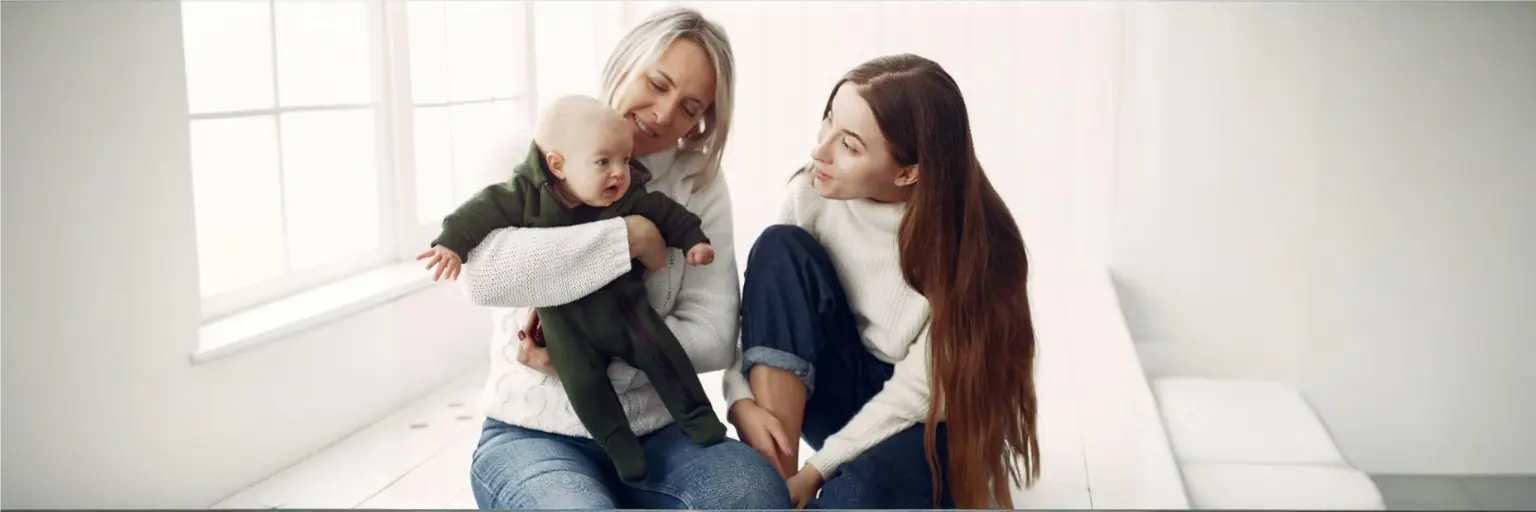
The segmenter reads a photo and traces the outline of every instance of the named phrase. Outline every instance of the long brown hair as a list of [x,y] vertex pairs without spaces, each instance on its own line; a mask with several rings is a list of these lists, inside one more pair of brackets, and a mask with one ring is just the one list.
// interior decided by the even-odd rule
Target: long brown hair
[[[1034,386],[1035,337],[1026,289],[1028,264],[1023,240],[1014,218],[987,178],[975,154],[964,100],[957,84],[937,63],[911,54],[875,58],[848,72],[828,96],[827,113],[839,87],[851,83],[871,109],[896,161],[901,166],[918,165],[918,179],[899,226],[900,263],[906,283],[930,301],[931,397],[925,430],[925,449],[933,479],[934,498],[938,501],[942,484],[935,447],[935,424],[941,410],[946,415],[949,489],[959,508],[1012,508],[1009,482],[1032,486],[1041,469],[1036,424],[1038,411]],[[1027,467],[1021,472],[1019,457]]]

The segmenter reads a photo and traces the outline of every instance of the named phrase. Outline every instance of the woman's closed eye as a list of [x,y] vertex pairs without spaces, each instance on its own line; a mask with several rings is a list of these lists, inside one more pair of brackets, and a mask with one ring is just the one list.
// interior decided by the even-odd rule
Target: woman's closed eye
[[[680,109],[684,114],[691,118],[696,118],[702,115],[702,109],[686,101]],[[670,89],[668,84],[659,80],[650,77],[647,81],[652,89],[661,94],[666,94]]]
[[[838,139],[841,146],[857,155],[858,149],[850,142],[851,138],[844,134],[839,131]],[[831,116],[829,111],[823,115],[821,133],[824,134],[835,129],[831,125]]]

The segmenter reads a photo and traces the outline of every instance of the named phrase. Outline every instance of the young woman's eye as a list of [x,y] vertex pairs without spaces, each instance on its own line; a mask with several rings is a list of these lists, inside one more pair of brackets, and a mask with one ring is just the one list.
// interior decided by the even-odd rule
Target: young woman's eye
[[845,137],[841,139],[841,144],[846,148],[851,151],[856,151],[854,147],[849,143],[847,138]]

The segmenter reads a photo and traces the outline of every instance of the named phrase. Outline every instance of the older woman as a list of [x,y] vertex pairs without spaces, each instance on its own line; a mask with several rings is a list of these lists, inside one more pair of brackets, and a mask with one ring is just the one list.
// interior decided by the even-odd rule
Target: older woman
[[[654,225],[639,216],[552,229],[510,228],[496,232],[472,252],[460,276],[467,295],[477,304],[495,307],[495,332],[491,347],[492,371],[481,399],[487,419],[472,464],[472,485],[479,507],[491,509],[603,509],[626,508],[780,509],[789,507],[786,485],[770,463],[748,446],[732,439],[706,447],[695,446],[673,421],[650,382],[633,367],[615,362],[608,371],[633,430],[639,436],[648,464],[646,479],[633,484],[620,481],[606,455],[580,424],[544,350],[530,343],[538,321],[529,308],[561,304],[585,296],[628,271],[635,258],[651,270],[647,280],[648,298],[701,373],[726,369],[734,354],[738,330],[739,284],[733,246],[731,202],[719,165],[731,122],[734,61],[729,43],[721,28],[691,9],[669,9],[653,15],[628,32],[607,62],[601,97],[630,123],[636,158],[653,174],[647,189],[668,195],[702,218],[703,228],[717,251],[717,260],[709,266],[687,267],[680,253],[665,248]],[[526,149],[528,141],[509,141],[508,149]]]

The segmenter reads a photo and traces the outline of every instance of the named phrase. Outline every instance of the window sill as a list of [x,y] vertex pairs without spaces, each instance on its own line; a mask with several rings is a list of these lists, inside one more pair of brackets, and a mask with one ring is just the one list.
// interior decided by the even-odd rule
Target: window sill
[[397,299],[433,285],[429,273],[416,263],[388,265],[348,278],[297,293],[274,302],[204,324],[199,329],[199,341],[191,359],[194,364],[203,363],[234,354],[258,345],[329,323]]

